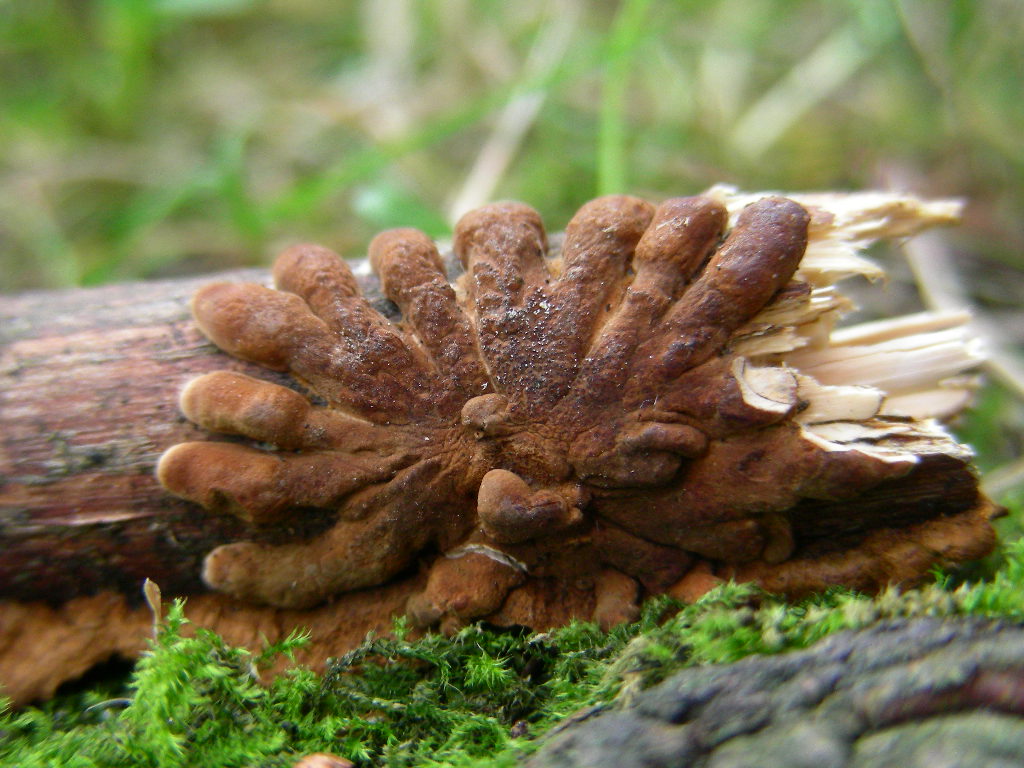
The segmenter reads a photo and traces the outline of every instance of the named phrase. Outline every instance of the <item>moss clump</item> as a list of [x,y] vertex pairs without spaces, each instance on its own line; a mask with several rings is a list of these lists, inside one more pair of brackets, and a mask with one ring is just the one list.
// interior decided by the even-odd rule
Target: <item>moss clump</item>
[[227,645],[216,634],[200,629],[187,634],[183,602],[172,603],[147,655],[138,663],[125,689],[102,688],[0,716],[0,766],[291,766],[303,754],[326,750],[366,765],[411,766],[464,765],[510,766],[537,746],[537,737],[572,713],[628,696],[686,666],[732,661],[754,653],[773,653],[806,646],[830,633],[894,616],[979,615],[1024,619],[1024,540],[1008,545],[1001,568],[987,582],[957,585],[945,578],[916,591],[889,591],[875,598],[838,590],[796,605],[786,604],[744,585],[725,584],[694,605],[681,607],[664,600],[649,601],[639,622],[603,633],[591,624],[578,623],[547,633],[498,631],[475,624],[450,637],[435,635],[410,641],[404,623],[397,621],[392,636],[375,638],[331,664],[322,677],[297,667],[264,686],[259,671],[280,654],[290,654],[305,641],[299,633],[257,655]]
[[412,765],[468,763],[485,757],[512,764],[516,746],[589,701],[612,696],[616,684],[603,673],[609,663],[636,634],[652,630],[666,603],[651,604],[640,622],[604,634],[591,624],[576,624],[549,634],[495,631],[474,624],[450,638],[434,634],[412,642],[402,621],[396,622],[392,636],[368,639],[361,647],[332,662],[323,677],[298,667],[263,686],[258,671],[282,653],[289,654],[306,639],[299,633],[257,655],[226,645],[218,635],[200,628],[187,635],[183,601],[172,603],[149,651],[136,666],[126,691],[93,691],[0,717],[0,765],[37,766],[287,766],[308,752],[329,751],[363,764]]

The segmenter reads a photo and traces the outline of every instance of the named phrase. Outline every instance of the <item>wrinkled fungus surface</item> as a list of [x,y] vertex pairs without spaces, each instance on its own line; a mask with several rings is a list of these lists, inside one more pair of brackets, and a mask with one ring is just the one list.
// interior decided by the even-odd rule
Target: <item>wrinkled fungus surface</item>
[[[390,320],[370,303],[344,260],[323,247],[301,245],[284,252],[273,267],[274,289],[254,284],[211,284],[194,297],[193,312],[202,331],[225,352],[293,376],[296,389],[229,372],[210,373],[187,384],[180,405],[191,422],[229,439],[176,445],[162,459],[158,475],[167,489],[216,513],[235,514],[262,531],[279,525],[281,539],[231,542],[206,555],[203,577],[210,587],[250,601],[300,609],[422,569],[426,587],[409,601],[408,612],[420,625],[457,624],[484,615],[529,623],[538,603],[559,584],[591,593],[591,616],[606,626],[632,617],[642,596],[665,592],[692,599],[724,577],[747,578],[794,595],[837,583],[868,589],[921,577],[934,565],[981,556],[991,548],[990,506],[978,493],[966,453],[935,422],[886,406],[918,388],[936,397],[935,381],[974,364],[966,353],[922,383],[829,381],[836,348],[848,356],[921,328],[834,341],[830,330],[846,301],[832,289],[830,266],[801,265],[810,238],[827,244],[841,233],[834,213],[771,195],[743,206],[723,193],[669,200],[658,206],[622,195],[591,200],[568,224],[559,250],[551,254],[539,214],[517,202],[490,205],[467,214],[455,228],[453,249],[464,272],[451,283],[435,243],[415,229],[385,231],[370,244],[370,263],[396,312]],[[334,513],[330,527],[310,540],[285,533],[312,508]],[[942,334],[957,322],[937,320],[923,330]]]

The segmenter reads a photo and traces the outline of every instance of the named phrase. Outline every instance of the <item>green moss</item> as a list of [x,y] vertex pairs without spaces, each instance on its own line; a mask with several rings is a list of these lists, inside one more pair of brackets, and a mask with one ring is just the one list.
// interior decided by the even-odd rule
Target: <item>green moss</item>
[[537,746],[539,736],[572,713],[628,696],[686,666],[733,661],[753,653],[775,653],[808,645],[828,634],[890,617],[976,615],[1024,619],[1024,540],[1007,545],[1000,569],[987,581],[967,585],[942,576],[933,585],[902,593],[892,589],[873,599],[840,589],[798,604],[787,604],[746,585],[725,584],[693,605],[683,607],[664,599],[649,600],[639,621],[604,633],[591,624],[578,623],[547,633],[500,631],[474,624],[450,638],[434,634],[412,642],[401,620],[390,636],[370,638],[361,647],[330,663],[324,676],[297,667],[263,686],[259,671],[281,654],[290,654],[306,640],[299,633],[257,655],[227,645],[216,634],[200,629],[187,636],[182,601],[173,603],[149,651],[136,666],[125,690],[110,686],[64,697],[45,706],[0,715],[0,766],[290,766],[302,754],[328,750],[365,766],[510,765]]

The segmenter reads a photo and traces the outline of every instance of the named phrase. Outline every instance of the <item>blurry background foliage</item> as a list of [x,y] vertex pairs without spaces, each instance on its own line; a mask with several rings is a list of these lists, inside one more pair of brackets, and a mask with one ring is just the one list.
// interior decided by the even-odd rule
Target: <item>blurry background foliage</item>
[[[0,0],[0,291],[86,285],[269,263],[275,252],[297,240],[318,241],[354,258],[380,228],[411,224],[443,238],[460,211],[495,198],[522,198],[542,212],[552,230],[561,229],[577,206],[597,193],[626,192],[657,198],[698,192],[715,182],[777,190],[892,188],[967,200],[965,224],[930,245],[945,302],[970,302],[989,323],[990,341],[1012,365],[999,384],[988,386],[961,433],[976,443],[984,469],[998,468],[995,492],[1006,501],[1021,501],[1022,378],[1013,366],[1024,334],[1024,230],[1019,221],[1024,195],[1024,14],[1020,0],[625,0],[621,2],[564,0]],[[917,308],[915,275],[896,252],[879,252],[894,276],[882,302],[867,298],[869,313]]]

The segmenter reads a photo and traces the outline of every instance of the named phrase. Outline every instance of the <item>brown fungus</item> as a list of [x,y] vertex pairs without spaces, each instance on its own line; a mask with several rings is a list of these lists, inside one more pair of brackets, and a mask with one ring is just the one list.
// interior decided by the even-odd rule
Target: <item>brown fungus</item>
[[[703,196],[668,200],[659,206],[621,195],[592,200],[575,215],[553,253],[538,214],[520,203],[493,204],[465,215],[455,228],[453,248],[463,272],[452,284],[435,243],[414,229],[384,232],[370,245],[370,264],[401,319],[389,319],[370,303],[344,260],[316,245],[291,248],[274,265],[275,290],[253,284],[215,284],[197,293],[192,308],[201,330],[225,352],[293,376],[301,391],[234,373],[211,373],[187,385],[180,402],[186,417],[201,427],[234,439],[176,445],[161,458],[158,477],[167,489],[214,512],[237,515],[263,531],[280,526],[280,535],[221,545],[205,557],[203,578],[211,588],[243,599],[286,608],[309,608],[343,592],[380,585],[419,568],[427,572],[423,591],[411,597],[407,609],[417,624],[453,626],[478,617],[535,625],[546,623],[545,607],[573,593],[604,626],[634,617],[644,595],[665,592],[692,599],[723,578],[748,578],[794,596],[837,583],[870,590],[919,579],[934,566],[980,557],[992,548],[992,505],[979,493],[968,455],[931,417],[960,408],[966,391],[948,380],[977,362],[961,339],[951,359],[934,351],[964,320],[935,316],[833,333],[833,323],[849,303],[831,285],[837,278],[873,269],[855,251],[873,237],[910,233],[949,215],[923,203],[871,203],[873,198],[744,196],[718,188]],[[337,514],[331,528],[311,539],[288,535],[289,526],[310,507]]]

